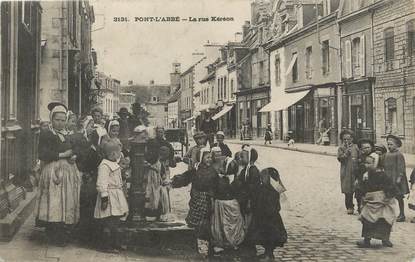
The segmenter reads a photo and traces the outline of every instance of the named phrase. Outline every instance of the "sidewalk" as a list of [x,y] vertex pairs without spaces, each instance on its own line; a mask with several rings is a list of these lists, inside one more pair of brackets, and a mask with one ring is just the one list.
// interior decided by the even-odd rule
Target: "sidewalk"
[[[235,139],[227,140],[227,143],[236,144],[248,144],[257,146],[277,148],[279,149],[295,151],[306,153],[318,154],[322,155],[337,156],[337,146],[326,146],[313,144],[297,143],[291,146],[287,146],[289,145],[280,140],[273,140],[271,145],[264,145],[264,140],[262,139],[245,140],[243,141]],[[405,154],[404,155],[406,163],[406,167],[411,169],[415,167],[415,154]],[[411,175],[409,173],[407,176]]]

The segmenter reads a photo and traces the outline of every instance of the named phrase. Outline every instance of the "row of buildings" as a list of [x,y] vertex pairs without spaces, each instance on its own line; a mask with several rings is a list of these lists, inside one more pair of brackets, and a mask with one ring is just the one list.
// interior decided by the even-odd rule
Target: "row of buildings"
[[[49,120],[48,102],[57,101],[67,104],[69,109],[78,114],[83,114],[89,111],[90,107],[105,96],[96,90],[101,84],[104,89],[118,90],[120,83],[115,80],[102,83],[102,78],[96,70],[97,56],[92,46],[91,38],[92,26],[95,21],[94,7],[87,1],[1,1],[0,6],[0,112],[0,128],[1,132],[0,151],[0,239],[9,239],[32,211],[34,203],[33,182],[32,178],[39,169],[37,149],[41,120]],[[118,99],[105,104],[108,113],[118,106]]]
[[197,128],[208,113],[217,123],[218,128],[231,137],[238,137],[246,126],[254,137],[262,137],[266,126],[270,123],[276,139],[283,140],[290,137],[299,142],[316,143],[322,129],[329,130],[330,144],[339,144],[339,133],[345,129],[354,130],[358,138],[370,138],[380,142],[390,133],[397,135],[403,140],[403,152],[415,153],[415,32],[415,3],[411,0],[269,0],[256,0],[251,3],[251,20],[242,25],[242,32],[236,35],[235,40],[222,44],[206,44],[204,54],[196,53],[194,63],[182,73],[179,64],[175,63],[171,75],[171,96],[167,103],[167,127]]

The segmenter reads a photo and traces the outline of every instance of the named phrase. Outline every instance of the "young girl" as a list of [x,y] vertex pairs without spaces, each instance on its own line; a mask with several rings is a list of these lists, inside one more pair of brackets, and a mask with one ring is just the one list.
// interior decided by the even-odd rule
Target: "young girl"
[[262,245],[265,250],[263,257],[268,260],[273,260],[274,258],[273,252],[276,247],[282,247],[287,241],[287,233],[280,215],[279,212],[281,208],[280,203],[280,194],[284,192],[285,190],[280,178],[278,171],[274,168],[266,168],[260,172],[260,185],[258,185],[255,191],[255,197],[253,200],[253,212],[251,241],[255,244]]
[[389,247],[393,246],[389,239],[390,237],[391,229],[396,217],[396,215],[394,211],[397,206],[396,200],[394,196],[397,191],[396,186],[392,183],[390,178],[386,176],[383,170],[383,165],[379,160],[381,159],[378,154],[374,152],[367,156],[365,161],[365,165],[367,172],[363,176],[363,183],[362,188],[364,193],[362,210],[360,217],[363,226],[362,229],[362,233],[363,241],[357,242],[358,247],[364,248],[369,247],[371,238],[380,239],[382,242],[383,246]]
[[128,206],[122,187],[121,169],[117,162],[120,157],[121,153],[119,145],[113,141],[107,141],[102,146],[105,157],[99,166],[98,170],[97,189],[99,194],[98,194],[95,208],[94,217],[102,222],[104,231],[102,240],[104,244],[103,249],[105,252],[118,253],[121,246],[118,228],[120,223],[120,219],[128,214]]
[[398,187],[399,191],[396,197],[398,201],[400,213],[397,219],[397,222],[405,222],[404,203],[404,196],[409,193],[409,188],[408,181],[406,175],[406,170],[405,159],[403,155],[399,150],[402,144],[402,143],[399,137],[392,135],[387,135],[387,146],[389,151],[385,156],[385,171],[386,175],[390,178],[392,183]]
[[161,186],[162,180],[161,176],[161,172],[162,166],[159,160],[159,151],[152,150],[147,152],[145,166],[146,189],[145,196],[146,200],[145,205],[145,213],[147,221],[155,221],[160,215],[160,208]]
[[196,166],[196,169],[189,170],[182,174],[174,176],[172,182],[173,189],[174,188],[182,187],[192,183],[190,195],[189,210],[186,220],[189,227],[195,228],[197,240],[198,250],[199,254],[208,255],[208,251],[209,241],[211,237],[210,230],[210,220],[212,207],[213,195],[218,183],[218,175],[212,164],[212,156],[208,148],[204,148],[199,151],[197,155],[199,162]]
[[187,164],[188,164],[188,170],[191,170],[195,168],[195,165],[198,161],[197,157],[198,153],[202,148],[206,147],[207,141],[207,137],[205,133],[203,132],[196,132],[193,137],[196,143],[197,144],[189,149],[189,150],[183,158],[183,162]]
[[160,155],[161,171],[160,176],[161,174],[161,183],[160,194],[161,192],[160,201],[161,210],[160,219],[158,219],[162,222],[166,222],[169,220],[169,216],[171,212],[171,207],[170,196],[169,194],[171,181],[170,178],[170,166],[169,162],[170,158],[170,148],[167,146],[161,146],[160,149]]
[[218,184],[214,193],[214,209],[212,217],[211,229],[212,233],[212,243],[214,247],[214,251],[217,253],[223,251],[223,249],[229,247],[236,249],[240,243],[241,244],[245,236],[244,221],[240,209],[239,204],[236,199],[234,189],[231,183],[234,179],[234,177],[237,173],[238,169],[238,164],[233,158],[227,158],[222,164],[222,171],[219,175]]

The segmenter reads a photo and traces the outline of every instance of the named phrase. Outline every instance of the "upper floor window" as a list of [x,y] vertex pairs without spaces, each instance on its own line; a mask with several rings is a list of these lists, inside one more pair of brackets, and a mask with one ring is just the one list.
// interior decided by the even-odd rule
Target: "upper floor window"
[[412,21],[407,22],[407,46],[408,56],[415,56],[415,19],[411,20]]
[[384,30],[385,51],[385,59],[386,61],[390,61],[394,59],[394,29],[392,28],[388,28]]
[[360,45],[360,38],[354,38],[352,42],[352,71],[354,76],[360,75],[360,50],[361,52]]
[[227,79],[225,75],[224,80],[224,99],[228,98],[227,97],[227,85],[226,82],[227,84]]
[[322,72],[324,76],[330,72],[330,53],[329,40],[327,40],[322,42]]
[[230,84],[231,95],[230,93],[231,98],[234,98],[235,96],[234,81],[235,80],[231,79]]
[[281,80],[281,61],[279,56],[278,55],[275,59],[275,80],[276,84],[280,84]]
[[[297,82],[298,80],[298,66],[297,59],[295,59],[292,69],[292,78],[293,82]],[[293,57],[298,55],[297,54],[297,53],[293,53]]]
[[32,21],[32,2],[30,1],[23,1],[22,4],[22,23],[26,26],[27,30],[31,31]]
[[265,84],[264,81],[264,63],[262,60],[259,64],[259,84],[261,85]]
[[310,46],[306,48],[306,77],[307,79],[311,79],[312,77],[312,60],[311,62],[312,56],[312,47]]

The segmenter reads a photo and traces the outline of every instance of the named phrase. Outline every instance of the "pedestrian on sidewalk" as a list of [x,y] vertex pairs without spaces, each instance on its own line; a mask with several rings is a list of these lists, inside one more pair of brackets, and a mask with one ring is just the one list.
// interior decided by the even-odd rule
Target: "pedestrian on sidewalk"
[[279,212],[281,208],[280,201],[280,194],[284,192],[285,190],[278,171],[274,168],[265,168],[260,173],[260,183],[256,189],[256,195],[253,201],[253,214],[252,225],[253,231],[251,236],[254,244],[263,246],[266,252],[260,257],[266,261],[272,260],[275,258],[273,253],[276,247],[283,247],[287,240],[287,233],[283,222]]
[[214,120],[212,118],[211,114],[209,113],[206,119],[203,120],[200,127],[200,130],[206,134],[207,138],[207,140],[209,143],[210,148],[212,148],[214,143],[214,138],[216,131],[216,124]]
[[[411,173],[409,182],[410,182],[411,189],[410,190],[410,195],[408,201],[408,206],[410,209],[415,210],[415,168],[414,168]],[[415,218],[414,216],[411,220],[411,223],[415,223]]]
[[99,193],[98,194],[95,207],[94,216],[97,219],[102,223],[102,249],[104,252],[117,253],[122,249],[122,241],[120,237],[119,227],[122,218],[126,217],[128,214],[128,204],[123,191],[122,186],[121,168],[117,162],[121,155],[121,152],[119,144],[112,140],[104,142],[102,146],[105,158],[102,161],[98,168],[98,177],[96,185]]
[[342,192],[345,196],[345,205],[347,210],[347,214],[352,215],[354,212],[353,196],[354,192],[354,187],[356,175],[358,164],[358,160],[359,150],[357,146],[354,142],[354,135],[352,131],[348,130],[345,130],[340,133],[340,138],[342,141],[342,145],[338,149],[337,158],[341,165],[340,169],[341,189]]
[[389,134],[386,139],[389,152],[385,156],[385,172],[387,176],[391,179],[392,183],[398,187],[399,191],[396,197],[398,201],[400,212],[396,222],[405,222],[404,201],[404,196],[409,193],[409,187],[407,178],[406,174],[406,170],[405,159],[403,155],[399,150],[402,145],[400,138],[394,135]]
[[78,223],[80,214],[80,207],[79,203],[80,195],[81,177],[75,162],[77,157],[74,153],[70,143],[67,138],[67,133],[65,129],[67,118],[67,110],[66,106],[60,103],[50,103],[48,106],[50,113],[51,129],[47,131],[41,132],[38,146],[39,158],[43,163],[39,184],[39,192],[36,211],[36,218],[42,223],[46,225],[46,233],[50,242],[59,246],[65,246],[68,240],[67,229],[72,229],[72,227]]
[[358,165],[358,169],[356,173],[355,186],[355,197],[357,202],[358,208],[358,212],[360,215],[361,211],[361,206],[363,194],[362,187],[363,182],[362,177],[363,179],[363,174],[367,172],[365,164],[366,162],[366,157],[371,154],[374,150],[374,144],[372,140],[368,139],[360,139],[358,142],[359,152]]
[[232,157],[232,153],[228,146],[224,143],[225,135],[223,131],[218,131],[216,134],[216,140],[217,142],[212,146],[215,147],[219,147],[221,150],[222,155],[228,157]]
[[213,166],[212,154],[208,148],[202,148],[197,154],[198,162],[195,169],[188,170],[181,174],[174,176],[172,180],[172,187],[177,188],[186,186],[192,183],[190,194],[189,209],[187,217],[185,219],[189,227],[195,228],[198,252],[205,256],[209,255],[211,235],[210,227],[211,223],[213,196],[216,188],[217,188],[219,175]]
[[242,151],[238,155],[239,160],[243,167],[240,173],[234,182],[236,193],[237,199],[240,205],[242,216],[243,214],[245,225],[245,229],[247,233],[244,243],[243,243],[250,252],[256,252],[255,244],[252,240],[252,235],[253,231],[252,224],[252,219],[253,211],[255,208],[255,204],[256,190],[260,183],[260,178],[259,171],[255,164],[258,158],[258,152],[253,148],[248,145],[244,145]]
[[382,245],[386,247],[392,247],[393,245],[390,240],[390,235],[392,226],[396,219],[395,209],[397,209],[397,201],[395,198],[396,193],[398,193],[397,188],[392,182],[392,180],[385,174],[383,166],[384,165],[382,156],[383,152],[376,153],[375,151],[366,157],[365,162],[366,171],[362,178],[362,189],[365,194],[363,198],[363,206],[361,214],[359,218],[362,223],[362,237],[365,238],[361,241],[357,242],[358,247],[365,248],[370,247],[370,240],[373,238],[382,240]]
[[265,138],[264,136],[265,142],[264,141],[265,146],[269,141],[269,144],[272,144],[272,133],[271,124],[268,124],[265,134]]

